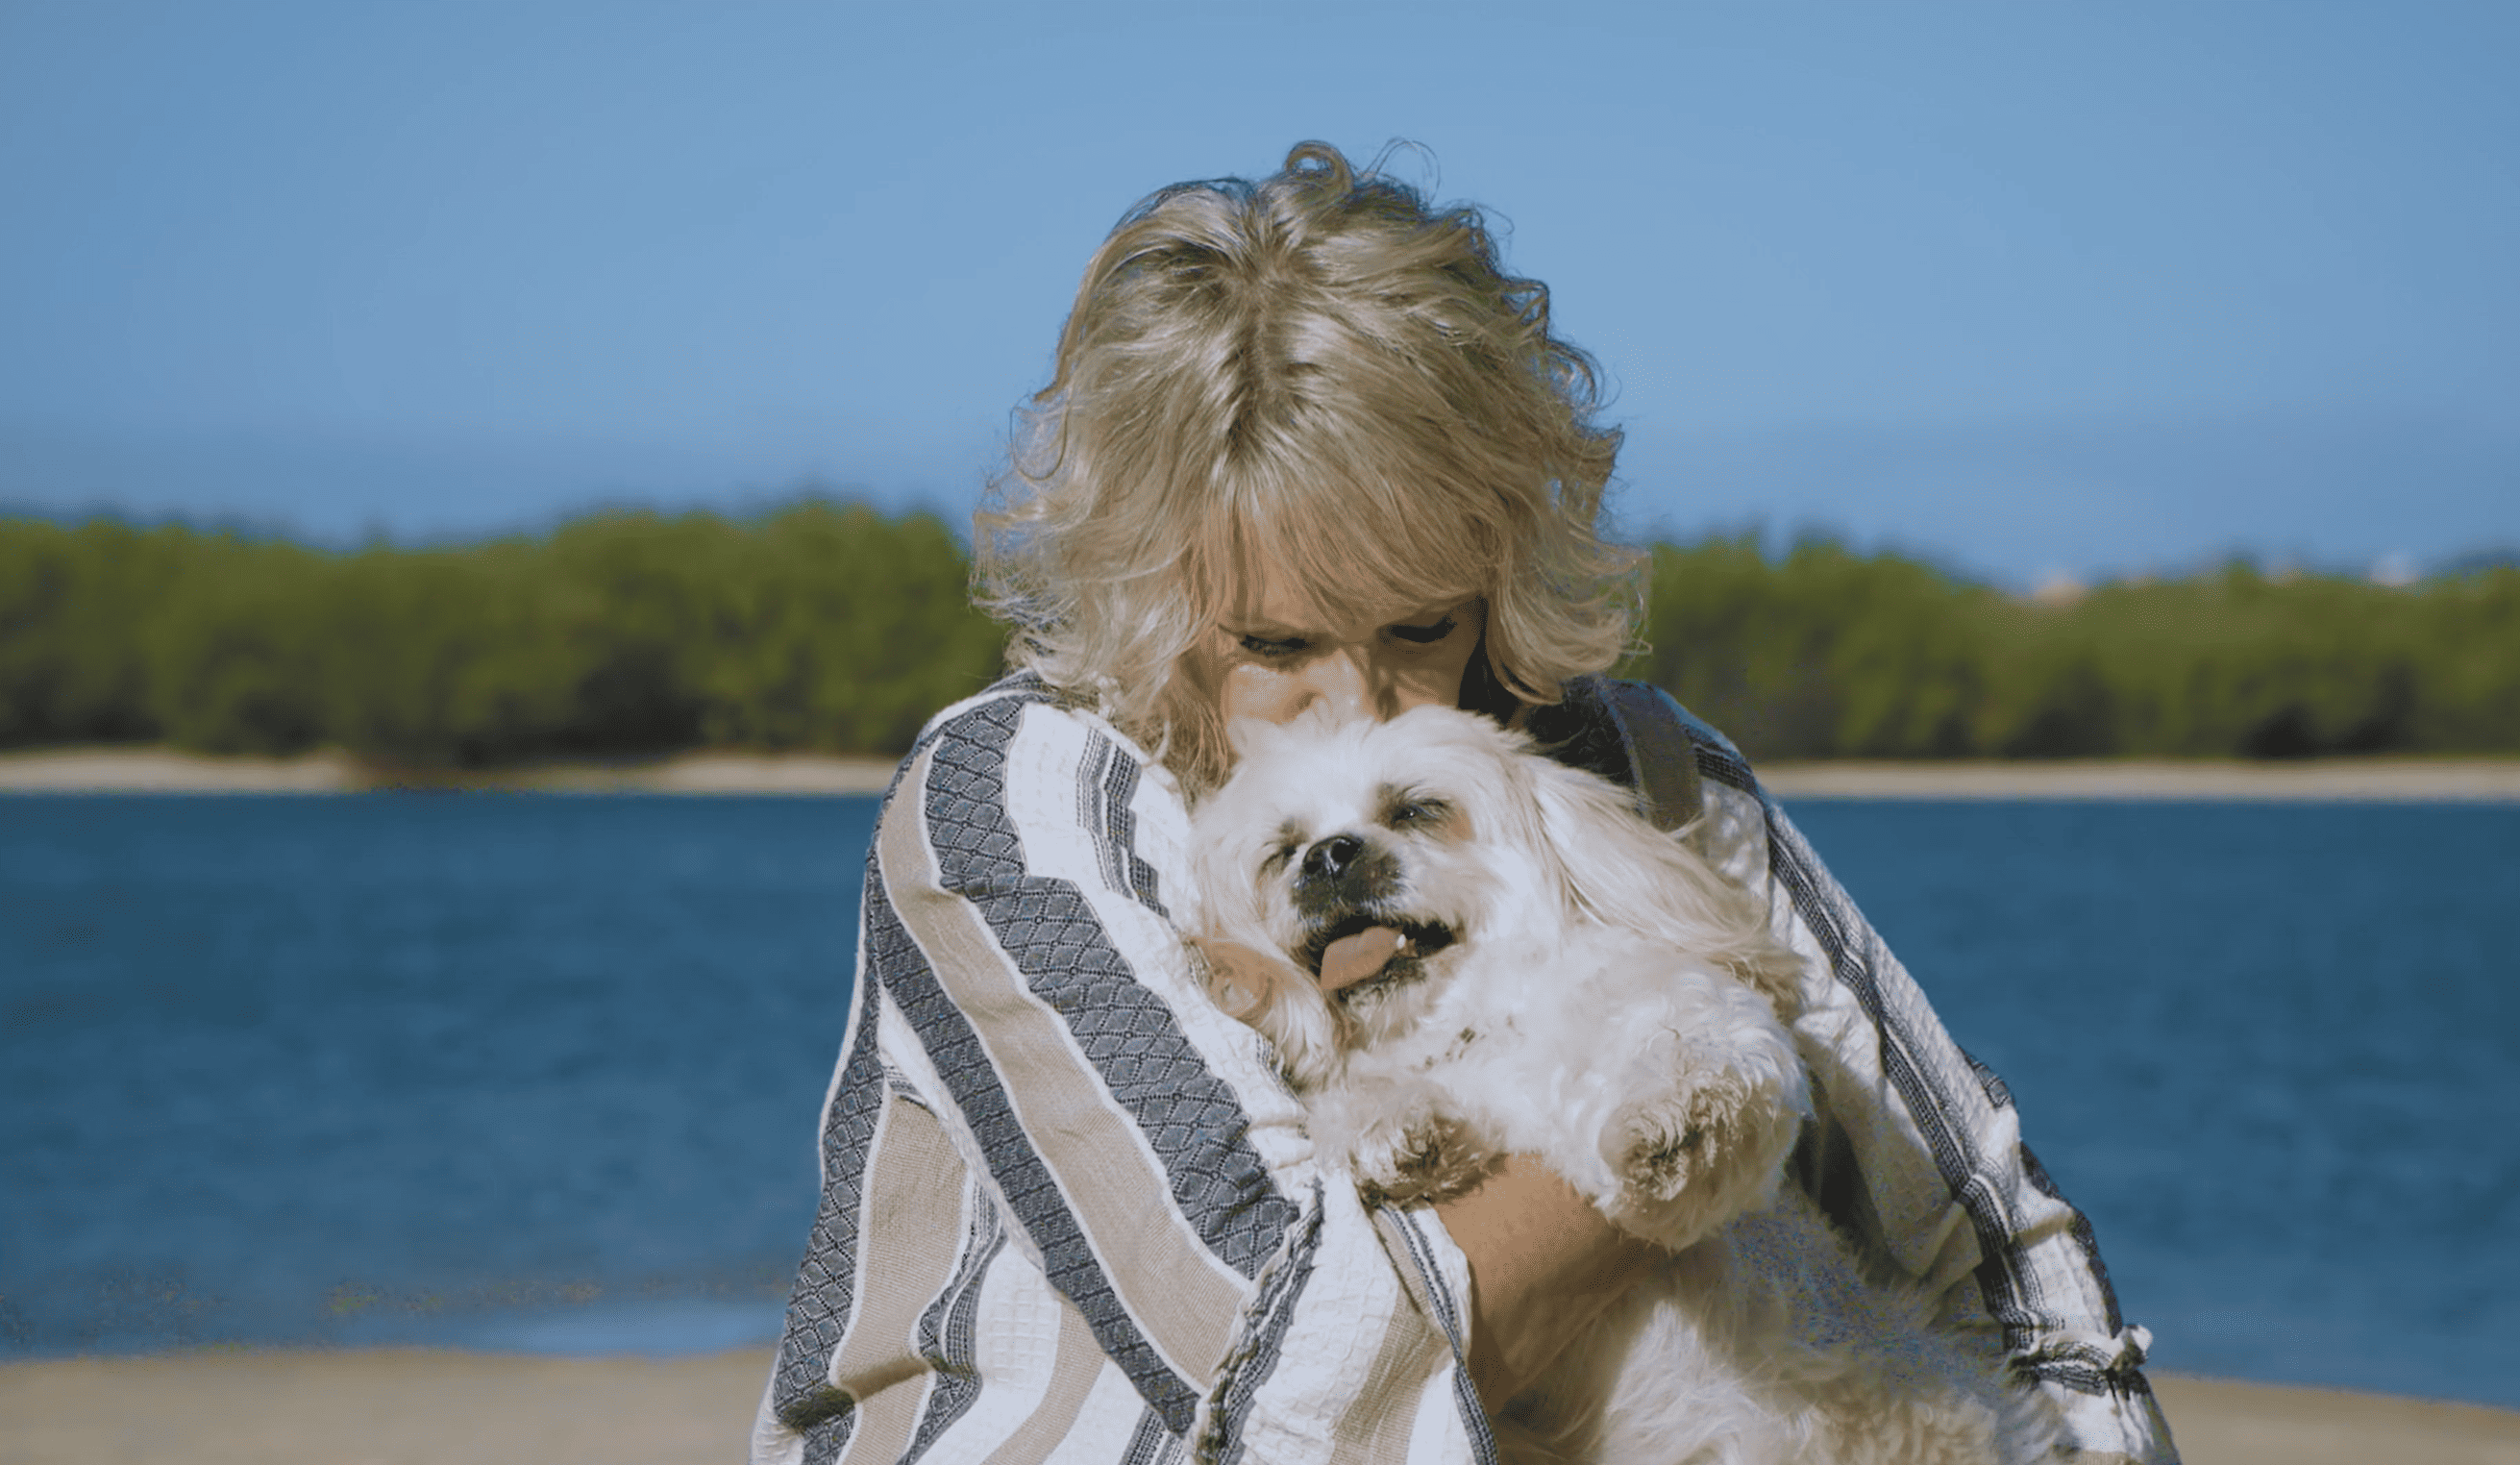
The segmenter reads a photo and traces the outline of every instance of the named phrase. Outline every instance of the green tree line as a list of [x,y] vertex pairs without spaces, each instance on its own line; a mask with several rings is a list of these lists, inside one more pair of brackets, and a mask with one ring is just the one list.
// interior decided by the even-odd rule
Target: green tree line
[[1860,556],[1829,542],[1807,543],[1773,561],[1746,538],[1653,547],[1647,652],[1630,666],[1731,734],[1754,756],[1896,758],[2104,756],[2272,757],[2380,753],[2508,753],[2520,751],[2520,569],[2491,569],[2398,588],[2311,573],[2271,576],[2239,562],[2191,578],[2106,583],[2064,605],[2026,601],[1894,555]]
[[[0,521],[0,746],[158,741],[201,751],[286,754],[334,745],[386,765],[474,767],[547,757],[632,755],[698,747],[897,754],[930,711],[981,686],[999,670],[1003,632],[968,606],[967,554],[938,519],[814,500],[757,519],[604,513],[545,535],[439,549],[319,550],[280,540],[171,526]],[[2490,570],[2399,589],[2315,575],[2270,577],[2240,564],[2187,579],[2104,585],[2067,606],[2030,603],[1912,561],[1814,541],[1775,559],[1747,539],[1653,547],[1646,650],[1625,669],[1660,683],[1761,757],[2283,756],[2337,753],[2520,753],[2520,570]]]
[[625,755],[703,746],[863,753],[904,750],[928,712],[984,685],[999,668],[1002,633],[968,605],[967,555],[941,521],[814,501],[758,520],[612,513],[577,520],[548,535],[442,549],[328,553],[284,541],[96,521],[73,528],[31,521],[0,522],[0,746],[157,740],[201,751],[286,754],[333,744],[388,765],[472,767],[544,757]]

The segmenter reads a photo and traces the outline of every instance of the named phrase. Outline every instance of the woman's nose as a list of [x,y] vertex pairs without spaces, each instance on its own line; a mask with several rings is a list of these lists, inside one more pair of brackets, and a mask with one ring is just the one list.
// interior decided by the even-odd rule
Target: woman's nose
[[1355,652],[1343,650],[1316,658],[1306,675],[1307,706],[1302,710],[1318,706],[1328,709],[1336,720],[1352,720],[1375,715],[1373,677],[1363,657]]

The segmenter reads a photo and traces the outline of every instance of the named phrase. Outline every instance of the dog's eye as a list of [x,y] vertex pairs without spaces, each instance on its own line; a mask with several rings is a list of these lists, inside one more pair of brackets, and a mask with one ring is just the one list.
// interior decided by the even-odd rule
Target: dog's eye
[[1261,865],[1263,874],[1273,873],[1284,867],[1303,847],[1300,842],[1285,841],[1275,845]]
[[1438,823],[1450,812],[1450,806],[1442,801],[1429,799],[1405,799],[1394,803],[1388,813],[1386,822],[1394,829],[1415,826],[1423,826]]

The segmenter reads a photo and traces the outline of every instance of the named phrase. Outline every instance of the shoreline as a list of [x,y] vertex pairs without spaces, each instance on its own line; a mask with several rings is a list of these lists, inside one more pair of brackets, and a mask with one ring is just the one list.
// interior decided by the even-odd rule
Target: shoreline
[[[141,1356],[0,1361],[0,1417],[9,1420],[0,1460],[27,1465],[307,1465],[352,1458],[387,1465],[459,1465],[486,1459],[606,1460],[610,1465],[671,1465],[740,1457],[773,1354],[765,1348],[680,1358],[566,1357],[416,1350],[304,1351],[213,1350]],[[2520,1410],[2345,1391],[2161,1374],[2152,1379],[2186,1465],[2339,1465],[2384,1458],[2396,1465],[2512,1465],[2520,1460]]]
[[[334,750],[287,759],[202,755],[157,747],[81,747],[0,753],[0,794],[338,794],[408,789],[514,793],[857,796],[882,794],[897,764],[886,756],[699,752],[653,759],[549,763],[477,771],[379,769]],[[1761,781],[1781,799],[2338,801],[2520,803],[2520,758],[2356,757],[2258,763],[2212,760],[2098,760],[1925,762],[1837,761],[1778,762],[1760,766]]]

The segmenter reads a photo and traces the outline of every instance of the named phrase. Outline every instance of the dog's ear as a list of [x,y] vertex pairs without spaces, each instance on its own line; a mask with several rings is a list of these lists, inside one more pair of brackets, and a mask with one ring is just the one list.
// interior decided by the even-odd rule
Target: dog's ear
[[1589,774],[1535,757],[1527,760],[1546,847],[1556,863],[1570,899],[1592,917],[1724,965],[1771,999],[1787,1021],[1799,1010],[1799,962],[1768,931],[1765,908],[1755,895],[1726,880],[1676,836],[1656,829],[1637,813],[1626,791]]
[[1595,918],[1633,930],[1636,913],[1661,899],[1660,887],[1668,882],[1673,841],[1638,817],[1625,792],[1606,782],[1537,757],[1521,763],[1531,779],[1532,803],[1538,812],[1542,843],[1556,863],[1570,897]]

